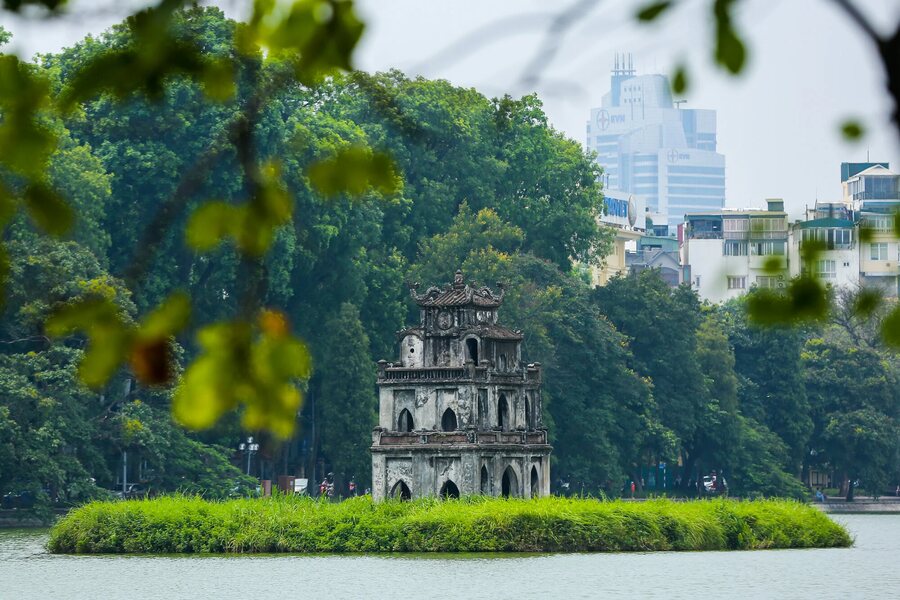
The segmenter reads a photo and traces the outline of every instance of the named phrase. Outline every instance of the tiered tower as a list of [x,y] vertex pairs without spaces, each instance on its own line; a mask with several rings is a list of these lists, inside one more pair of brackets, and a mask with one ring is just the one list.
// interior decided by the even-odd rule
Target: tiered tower
[[542,427],[541,364],[523,364],[521,358],[522,334],[497,324],[497,312],[503,298],[502,285],[499,292],[465,283],[461,271],[457,271],[453,283],[440,288],[431,286],[423,295],[416,294],[417,285],[411,286],[411,294],[420,309],[420,325],[399,332],[400,354],[399,363],[378,362],[379,422],[372,435],[373,498],[476,495],[529,497],[549,495],[549,447],[546,429]]

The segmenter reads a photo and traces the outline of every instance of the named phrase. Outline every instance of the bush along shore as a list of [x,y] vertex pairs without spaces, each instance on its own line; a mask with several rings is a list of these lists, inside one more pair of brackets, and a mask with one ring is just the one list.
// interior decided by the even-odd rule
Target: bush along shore
[[845,529],[814,508],[794,501],[771,500],[747,501],[722,500],[682,502],[659,500],[640,503],[552,497],[532,500],[485,498],[469,498],[447,501],[427,498],[406,502],[374,502],[366,496],[335,504],[298,497],[280,497],[213,502],[196,497],[171,496],[147,500],[90,503],[72,511],[54,526],[47,546],[54,553],[244,553],[451,552],[516,552],[730,550],[781,548],[846,547],[853,543]]

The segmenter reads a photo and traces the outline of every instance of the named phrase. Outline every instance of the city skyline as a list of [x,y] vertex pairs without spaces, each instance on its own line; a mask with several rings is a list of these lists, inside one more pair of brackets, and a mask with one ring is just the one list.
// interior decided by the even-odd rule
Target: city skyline
[[665,75],[636,72],[631,55],[616,56],[610,79],[610,90],[604,95],[600,106],[592,108],[586,124],[586,146],[597,154],[597,161],[604,169],[604,188],[609,191],[620,191],[641,196],[656,233],[662,235],[672,234],[687,212],[723,207],[726,199],[726,158],[717,152],[716,111],[708,109],[684,108],[673,97],[669,80]]
[[[387,4],[366,0],[358,3],[368,27],[356,55],[357,67],[369,71],[397,68],[412,76],[447,79],[455,84],[475,88],[490,96],[538,92],[552,125],[583,145],[585,113],[599,103],[608,86],[608,73],[616,53],[630,52],[638,72],[669,75],[680,62],[689,65],[692,82],[684,108],[704,107],[718,112],[718,151],[728,157],[726,207],[762,207],[766,197],[784,198],[788,213],[795,218],[816,201],[840,198],[840,162],[884,161],[900,165],[900,149],[894,127],[888,120],[889,100],[875,50],[831,3],[819,0],[772,4],[757,0],[746,1],[738,23],[747,40],[751,55],[744,76],[730,79],[711,66],[706,4],[679,6],[664,23],[645,26],[634,23],[633,14],[641,2],[600,4],[586,13],[554,44],[548,44],[547,29],[559,7],[549,11],[538,1],[479,3],[462,1],[449,5],[421,5],[411,0],[393,0]],[[0,22],[15,35],[11,48],[24,56],[68,47],[90,33],[97,34],[123,18],[127,7],[139,6],[147,2],[93,2],[87,13],[76,16],[86,1],[71,2],[75,16],[29,22],[6,15]],[[900,5],[883,0],[860,1],[860,6],[877,25],[891,23],[900,13]],[[860,143],[842,141],[839,124],[846,118],[860,118],[869,132]],[[229,17],[242,18],[237,1],[220,3]]]

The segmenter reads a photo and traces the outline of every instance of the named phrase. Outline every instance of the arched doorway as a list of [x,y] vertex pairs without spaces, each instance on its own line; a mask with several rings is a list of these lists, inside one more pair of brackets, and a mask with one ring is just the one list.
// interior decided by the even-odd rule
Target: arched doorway
[[509,408],[507,399],[504,393],[499,396],[498,411],[498,425],[501,431],[508,431],[510,427],[509,418]]
[[479,362],[478,349],[478,340],[473,338],[466,339],[467,357],[471,359],[477,366]]
[[401,501],[407,501],[411,499],[411,490],[403,480],[399,480],[393,487],[390,494],[390,497]]
[[451,408],[447,408],[444,413],[441,420],[442,431],[456,431],[458,427],[457,419],[455,413]]
[[401,432],[412,432],[414,429],[414,423],[412,415],[408,409],[403,409],[400,413],[398,419],[398,425],[397,429]]
[[490,480],[488,470],[484,464],[481,469],[480,478],[480,490],[481,494],[487,496],[491,495],[490,486]]
[[519,495],[517,476],[511,466],[507,466],[503,474],[501,486],[501,495],[504,497],[515,497]]
[[540,493],[539,475],[536,466],[532,466],[531,475],[531,497],[538,497]]
[[448,479],[441,488],[440,492],[440,496],[446,499],[458,499],[460,495],[459,489],[453,481]]

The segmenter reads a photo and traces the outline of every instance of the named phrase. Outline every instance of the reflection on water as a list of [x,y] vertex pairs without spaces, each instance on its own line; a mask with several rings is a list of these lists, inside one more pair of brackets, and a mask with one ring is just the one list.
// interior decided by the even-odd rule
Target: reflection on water
[[838,515],[856,537],[856,545],[849,549],[736,552],[612,554],[467,554],[305,556],[289,555],[213,556],[53,556],[43,549],[47,534],[45,530],[0,530],[0,599],[51,598],[55,600],[107,598],[213,598],[245,600],[249,598],[456,598],[479,599],[528,598],[596,598],[602,596],[663,598],[848,598],[897,596],[900,592],[900,515]]

